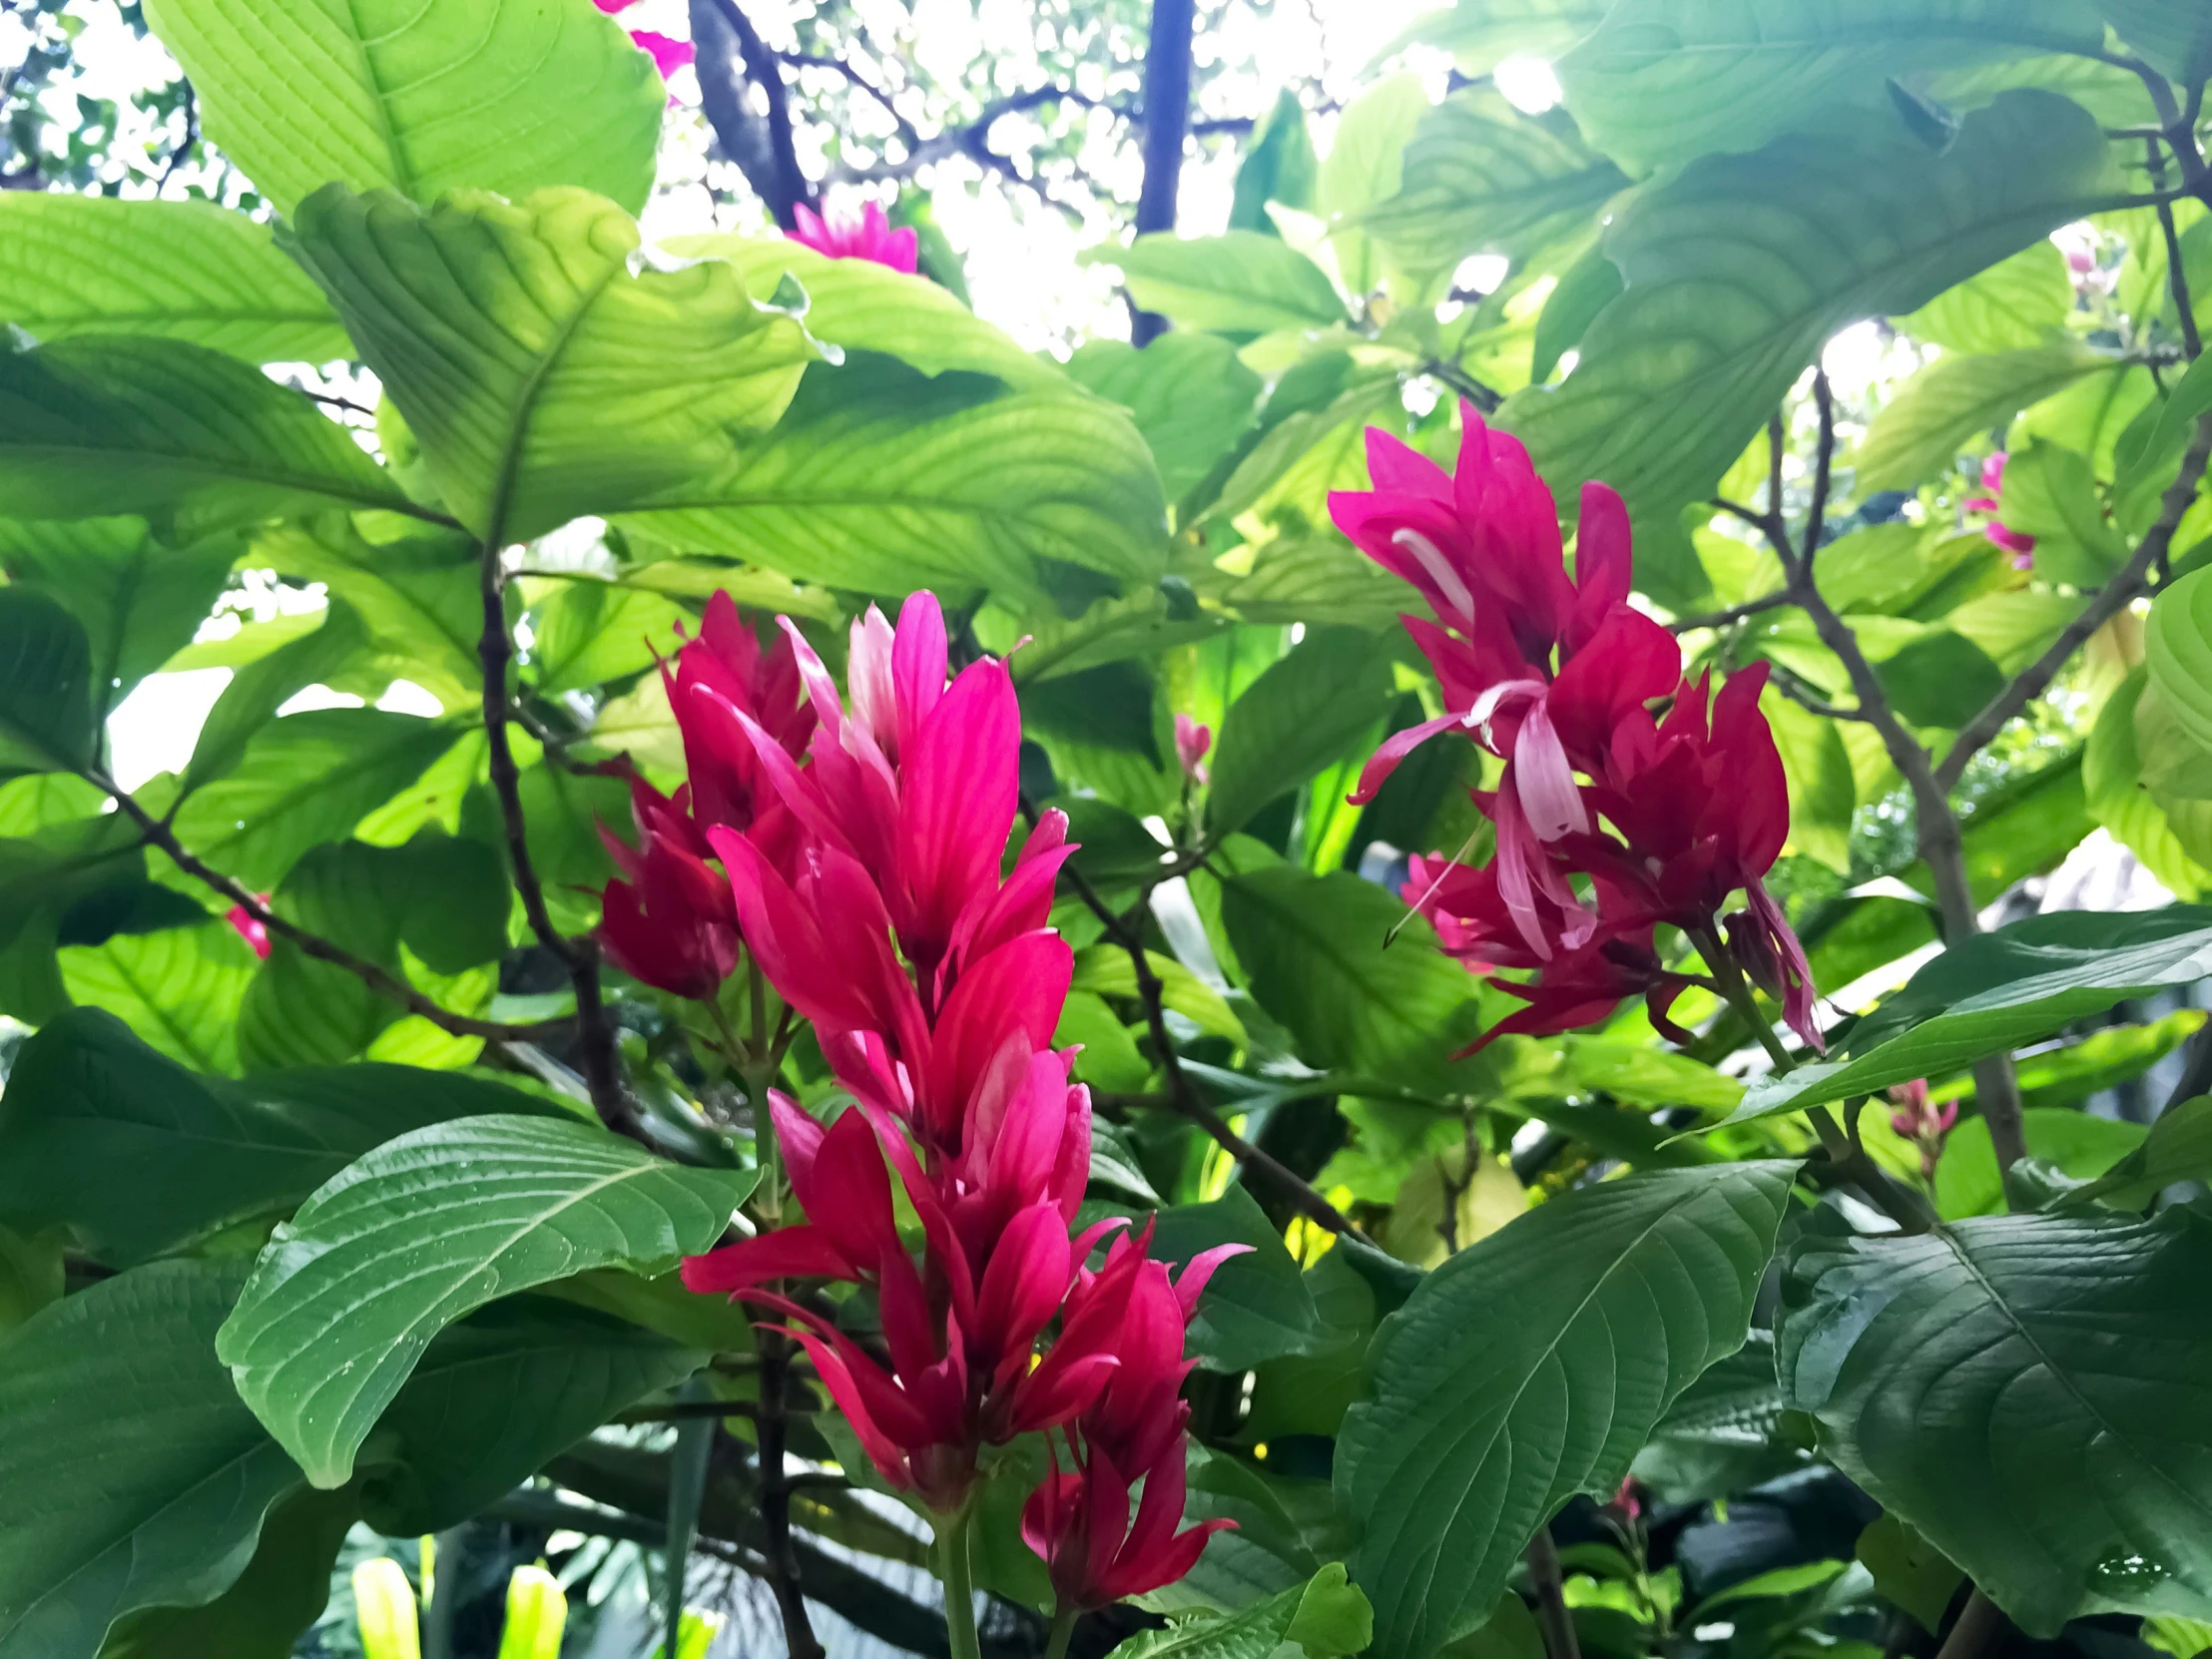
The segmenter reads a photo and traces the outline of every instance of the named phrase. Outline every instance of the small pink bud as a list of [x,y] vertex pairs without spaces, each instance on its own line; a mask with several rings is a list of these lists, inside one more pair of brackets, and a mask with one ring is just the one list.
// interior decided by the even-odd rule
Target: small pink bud
[[1208,780],[1208,771],[1203,762],[1211,743],[1211,728],[1197,722],[1188,714],[1178,713],[1175,717],[1175,743],[1179,761],[1185,774],[1195,782],[1205,784]]
[[[266,960],[271,955],[272,945],[266,924],[243,904],[235,904],[226,914],[226,919],[261,959]],[[257,895],[266,907],[269,895]]]
[[2077,275],[2086,275],[2096,269],[2096,261],[2092,254],[2083,249],[2076,248],[2068,251],[2065,256],[2067,265],[2070,271]]

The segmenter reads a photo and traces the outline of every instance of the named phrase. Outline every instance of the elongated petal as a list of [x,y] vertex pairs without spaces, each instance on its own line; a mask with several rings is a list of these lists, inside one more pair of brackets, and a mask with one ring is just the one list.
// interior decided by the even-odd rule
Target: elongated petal
[[1001,664],[986,661],[966,669],[920,726],[901,762],[898,852],[907,912],[899,917],[901,940],[911,958],[932,966],[942,956],[962,908],[993,892],[1017,803],[1020,716],[1011,681]]
[[1066,1226],[1055,1205],[1039,1204],[1020,1212],[1006,1228],[985,1269],[978,1297],[978,1324],[970,1345],[977,1364],[995,1373],[1001,1382],[1027,1370],[1033,1342],[1057,1311],[1069,1288],[1072,1266]]
[[1408,754],[1431,738],[1447,730],[1464,727],[1458,714],[1447,714],[1395,732],[1376,750],[1363,769],[1354,792],[1347,799],[1351,805],[1364,805],[1373,801],[1383,783]]
[[820,1229],[803,1224],[784,1227],[684,1261],[680,1273],[687,1289],[702,1294],[735,1293],[784,1279],[823,1278],[851,1281],[857,1278],[856,1268]]
[[1550,842],[1569,832],[1588,832],[1590,821],[1569,761],[1540,701],[1526,709],[1514,748],[1512,769],[1521,809],[1538,839]]
[[933,712],[944,693],[948,666],[947,636],[940,606],[933,592],[918,590],[910,594],[901,606],[893,653],[893,675],[897,701],[899,729],[902,734],[916,733]]

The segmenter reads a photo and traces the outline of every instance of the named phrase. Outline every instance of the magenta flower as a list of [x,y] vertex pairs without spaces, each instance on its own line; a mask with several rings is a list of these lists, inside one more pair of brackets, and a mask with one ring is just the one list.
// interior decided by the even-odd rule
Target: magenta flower
[[[681,68],[691,65],[696,59],[696,49],[693,43],[648,30],[635,30],[630,32],[633,42],[651,57],[658,72],[665,80]],[[606,0],[600,0],[602,7],[606,9]]]
[[[258,957],[265,960],[271,955],[272,945],[266,924],[242,903],[231,907],[224,917],[248,944]],[[268,903],[268,895],[259,895],[264,906]]]
[[[2007,452],[1999,450],[1984,459],[1980,476],[1981,494],[1967,498],[1962,503],[1964,510],[1994,514],[2001,510],[2002,479],[2008,460]],[[2010,529],[1993,517],[1983,530],[1986,538],[2011,555],[2014,568],[2024,570],[2032,568],[2032,555],[2035,544],[2035,537]]]
[[1209,727],[1196,721],[1189,714],[1177,713],[1174,722],[1175,745],[1179,762],[1185,775],[1194,782],[1202,785],[1208,782],[1208,773],[1203,761],[1211,746],[1211,732]]
[[796,207],[797,228],[786,234],[792,239],[831,259],[858,259],[882,265],[904,274],[915,274],[918,260],[918,233],[911,227],[892,229],[880,204],[870,201],[864,204],[858,216],[820,215],[804,204]]

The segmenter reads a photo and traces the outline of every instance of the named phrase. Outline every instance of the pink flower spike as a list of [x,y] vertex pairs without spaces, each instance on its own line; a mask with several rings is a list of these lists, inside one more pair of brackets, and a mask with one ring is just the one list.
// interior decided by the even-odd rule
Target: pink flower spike
[[839,215],[822,216],[803,203],[795,208],[796,225],[788,237],[830,259],[862,259],[911,276],[918,265],[918,233],[911,227],[892,230],[881,204],[866,202],[857,218]]
[[1175,716],[1175,744],[1179,761],[1186,776],[1202,786],[1208,782],[1208,770],[1204,764],[1204,758],[1211,746],[1211,732],[1209,727],[1196,721],[1189,714],[1179,713]]
[[[273,947],[266,924],[248,910],[244,904],[236,904],[226,914],[226,919],[254,951],[258,958],[266,960],[270,955]],[[268,895],[260,895],[262,904],[268,904]]]
[[665,79],[679,69],[690,65],[695,61],[696,49],[693,43],[648,30],[638,30],[631,33],[632,41],[651,57],[659,74]]

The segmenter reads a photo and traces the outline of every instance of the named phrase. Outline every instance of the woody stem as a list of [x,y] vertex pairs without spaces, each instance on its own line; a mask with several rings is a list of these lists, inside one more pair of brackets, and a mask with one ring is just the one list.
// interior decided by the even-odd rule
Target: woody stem
[[948,1637],[949,1659],[981,1659],[974,1610],[974,1601],[970,1555],[970,1516],[966,1508],[955,1513],[936,1517],[938,1569],[944,1590],[944,1610]]

